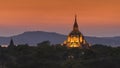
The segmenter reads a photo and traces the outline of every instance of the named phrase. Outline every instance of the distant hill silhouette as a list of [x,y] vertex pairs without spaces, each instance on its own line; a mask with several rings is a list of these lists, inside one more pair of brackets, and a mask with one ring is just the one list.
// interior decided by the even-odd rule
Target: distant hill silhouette
[[[60,33],[51,32],[37,31],[27,31],[29,32],[25,32],[21,34],[9,37],[0,37],[0,44],[9,44],[11,38],[13,38],[14,42],[17,44],[27,44],[25,43],[32,45],[36,45],[36,44],[41,42],[44,41],[48,40],[53,44],[59,44],[63,42],[66,38],[66,35],[58,34]],[[106,45],[119,46],[120,44],[120,37],[91,37],[85,36],[86,39],[89,43],[94,44],[102,44]]]

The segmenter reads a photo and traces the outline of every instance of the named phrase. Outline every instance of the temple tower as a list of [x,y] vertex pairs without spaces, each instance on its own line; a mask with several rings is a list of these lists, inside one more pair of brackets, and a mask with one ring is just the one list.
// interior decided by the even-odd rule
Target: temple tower
[[8,47],[11,48],[15,47],[16,45],[14,43],[13,39],[11,39],[9,44]]
[[64,41],[64,45],[68,47],[75,47],[84,48],[88,48],[89,46],[89,45],[85,39],[83,35],[79,30],[79,27],[77,23],[77,16],[75,15],[74,25],[73,26],[73,30],[71,31],[67,37],[67,40]]

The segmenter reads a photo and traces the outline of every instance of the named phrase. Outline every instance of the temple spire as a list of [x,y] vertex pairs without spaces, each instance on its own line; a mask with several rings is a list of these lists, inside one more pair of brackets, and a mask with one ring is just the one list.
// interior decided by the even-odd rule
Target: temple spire
[[75,13],[75,21],[77,24],[77,15]]
[[79,28],[77,22],[77,16],[75,15],[73,27],[73,29],[69,34],[67,37],[67,40],[64,41],[64,45],[68,47],[74,47],[85,48],[89,48],[89,45],[82,34],[79,30]]
[[10,43],[8,47],[12,47],[10,48],[15,47],[15,45],[13,39],[11,37]]
[[75,15],[75,19],[73,27],[73,30],[78,30],[77,18],[77,15]]
[[10,45],[14,45],[13,39],[10,40]]

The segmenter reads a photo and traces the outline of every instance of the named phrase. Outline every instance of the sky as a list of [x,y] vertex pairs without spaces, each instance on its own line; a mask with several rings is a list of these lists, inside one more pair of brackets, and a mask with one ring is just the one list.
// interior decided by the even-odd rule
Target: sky
[[105,37],[120,36],[120,0],[0,0],[0,36],[9,36],[16,35],[22,33],[26,31],[42,31],[55,32],[67,35],[68,34],[71,32],[74,21],[74,15],[77,14],[77,19],[79,26],[80,31],[86,36],[90,36]]

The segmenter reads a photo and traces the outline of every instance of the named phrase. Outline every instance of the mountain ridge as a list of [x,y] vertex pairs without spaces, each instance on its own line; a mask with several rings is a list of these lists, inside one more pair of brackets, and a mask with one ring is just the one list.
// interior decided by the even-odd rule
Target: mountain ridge
[[[54,32],[39,31],[29,31],[16,35],[8,37],[0,37],[0,45],[5,44],[7,44],[8,45],[11,38],[13,38],[14,42],[17,44],[25,44],[36,45],[36,44],[41,42],[44,41],[48,40],[53,44],[59,44],[63,43],[67,36],[65,35]],[[85,36],[85,37],[88,42],[88,43],[93,44],[101,44],[115,46],[119,46],[120,44],[120,36],[110,37],[95,37]]]

